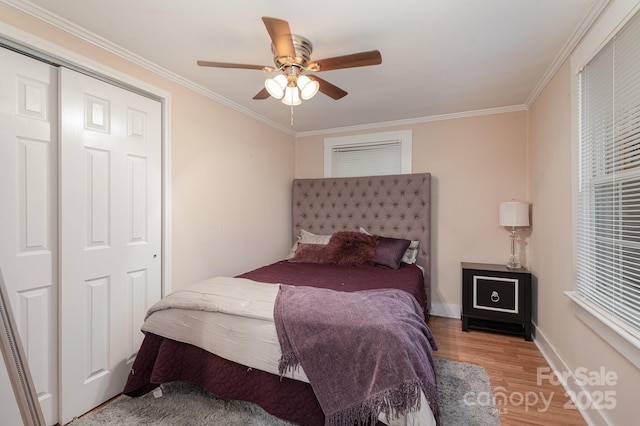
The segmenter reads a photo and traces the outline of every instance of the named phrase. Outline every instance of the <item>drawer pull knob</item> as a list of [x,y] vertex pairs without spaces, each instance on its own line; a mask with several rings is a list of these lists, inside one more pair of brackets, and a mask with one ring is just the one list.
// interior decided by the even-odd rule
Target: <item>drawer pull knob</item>
[[492,302],[497,303],[500,299],[500,297],[497,291],[492,291],[491,295],[490,297]]

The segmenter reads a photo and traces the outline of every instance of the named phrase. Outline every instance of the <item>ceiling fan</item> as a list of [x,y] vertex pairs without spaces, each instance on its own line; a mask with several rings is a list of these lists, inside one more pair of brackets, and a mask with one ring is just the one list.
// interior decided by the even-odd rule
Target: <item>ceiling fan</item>
[[380,52],[375,50],[318,60],[311,61],[312,45],[307,38],[291,33],[288,21],[267,17],[261,17],[272,41],[271,49],[274,56],[274,66],[267,66],[231,63],[206,61],[197,61],[197,65],[209,67],[249,69],[261,70],[267,72],[281,72],[276,77],[266,79],[264,88],[255,95],[253,99],[265,99],[272,96],[291,106],[300,104],[302,99],[310,99],[319,91],[336,100],[346,96],[347,92],[319,77],[305,74],[305,72],[316,72],[381,64],[382,60]]

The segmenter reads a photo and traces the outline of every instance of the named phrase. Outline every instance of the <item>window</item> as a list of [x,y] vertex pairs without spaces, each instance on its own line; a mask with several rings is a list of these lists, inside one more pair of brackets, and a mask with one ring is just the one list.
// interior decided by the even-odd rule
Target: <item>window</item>
[[324,147],[325,151],[324,162],[325,177],[343,177],[411,173],[412,130],[403,131],[376,133],[352,136],[328,138],[325,139]]
[[640,337],[640,14],[635,14],[578,73],[578,162],[576,292],[619,330],[631,336],[637,342]]

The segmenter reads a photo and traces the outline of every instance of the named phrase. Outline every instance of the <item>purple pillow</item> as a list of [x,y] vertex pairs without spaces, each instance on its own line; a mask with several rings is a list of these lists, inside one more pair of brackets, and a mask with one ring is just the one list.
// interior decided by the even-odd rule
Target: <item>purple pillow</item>
[[376,249],[378,237],[365,234],[358,232],[345,231],[334,233],[326,247],[330,254],[329,254],[334,263],[340,265],[367,266],[374,266],[376,257]]
[[393,269],[397,269],[400,267],[403,256],[405,252],[411,243],[411,241],[409,240],[393,238],[379,236],[376,251],[375,263],[378,265],[385,266]]

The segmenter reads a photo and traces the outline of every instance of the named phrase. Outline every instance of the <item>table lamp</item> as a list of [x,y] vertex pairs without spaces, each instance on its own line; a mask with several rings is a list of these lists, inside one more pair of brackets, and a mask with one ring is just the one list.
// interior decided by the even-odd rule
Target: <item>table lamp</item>
[[515,253],[516,229],[518,227],[529,227],[529,204],[524,202],[512,201],[499,203],[499,225],[507,227],[511,227],[511,251],[508,264],[506,264],[507,268],[514,269],[520,268],[521,266]]

